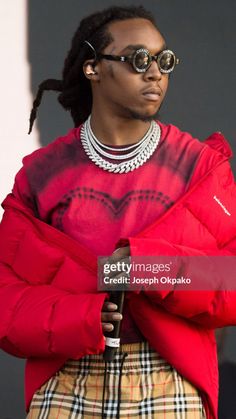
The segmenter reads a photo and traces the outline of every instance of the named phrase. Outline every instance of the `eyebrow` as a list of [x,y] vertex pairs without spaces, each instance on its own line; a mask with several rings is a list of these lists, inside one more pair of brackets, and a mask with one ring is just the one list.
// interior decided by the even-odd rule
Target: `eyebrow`
[[[134,44],[136,45],[131,44],[127,46],[120,52],[122,53],[126,51],[126,50],[130,50],[135,51],[142,48],[147,49],[148,49],[145,45],[141,44]],[[161,46],[160,51],[162,51],[162,50],[167,48],[165,41]]]

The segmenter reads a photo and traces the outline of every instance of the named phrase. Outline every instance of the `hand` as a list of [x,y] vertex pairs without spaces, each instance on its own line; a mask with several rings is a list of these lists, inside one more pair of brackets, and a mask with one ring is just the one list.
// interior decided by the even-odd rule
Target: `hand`
[[[110,322],[117,321],[121,321],[122,319],[122,314],[117,312],[117,305],[110,301],[105,301],[103,306],[102,309],[101,315],[102,329],[104,333],[109,332],[111,332],[114,328],[113,324]],[[109,263],[115,263],[119,261],[123,261],[127,263],[129,262],[130,251],[130,247],[128,245],[127,247],[123,247],[116,250],[109,258]]]
[[105,301],[103,305],[101,314],[102,330],[104,333],[107,332],[111,332],[114,328],[113,324],[111,323],[110,322],[123,320],[122,319],[122,314],[117,312],[116,313],[117,307],[117,305],[109,301]]
[[112,263],[115,263],[119,261],[124,261],[127,263],[129,263],[130,251],[130,246],[125,246],[127,247],[122,247],[117,249],[114,251],[109,259],[110,261],[111,259]]
[[[109,289],[111,292],[114,288],[114,291],[128,291],[130,282],[130,272],[126,270],[130,265],[131,261],[130,252],[130,247],[126,246],[118,249],[114,251],[107,261],[107,263],[117,267],[115,271],[111,271],[109,275],[110,280]],[[112,299],[112,301],[117,302]]]

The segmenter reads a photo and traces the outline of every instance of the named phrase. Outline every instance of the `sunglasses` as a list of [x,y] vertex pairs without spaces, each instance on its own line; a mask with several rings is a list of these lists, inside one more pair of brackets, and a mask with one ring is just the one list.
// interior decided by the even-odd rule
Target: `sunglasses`
[[172,50],[166,49],[162,51],[156,55],[151,55],[149,51],[144,48],[140,48],[134,51],[131,55],[127,56],[122,56],[103,54],[97,54],[95,50],[91,44],[87,41],[85,42],[93,51],[95,55],[95,59],[104,59],[114,61],[127,62],[132,65],[134,70],[139,73],[145,73],[150,67],[153,61],[157,61],[156,62],[161,73],[166,74],[171,73],[174,69],[177,64],[179,64],[179,60],[176,56]]

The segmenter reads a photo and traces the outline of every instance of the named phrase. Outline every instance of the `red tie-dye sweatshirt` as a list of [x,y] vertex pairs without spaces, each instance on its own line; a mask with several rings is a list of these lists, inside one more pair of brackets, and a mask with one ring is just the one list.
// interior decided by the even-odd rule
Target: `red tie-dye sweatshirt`
[[[161,131],[161,140],[153,155],[143,166],[129,173],[123,174],[110,173],[96,166],[87,156],[80,141],[80,128],[73,129],[65,136],[57,139],[46,147],[40,149],[23,159],[24,165],[16,177],[13,193],[32,209],[39,218],[57,228],[75,239],[89,249],[97,256],[109,256],[114,250],[116,244],[121,237],[133,236],[153,222],[169,208],[188,189],[193,178],[194,169],[204,145],[187,133],[182,132],[172,125],[165,125],[160,123]],[[140,342],[143,338],[125,305],[121,337],[122,342]]]

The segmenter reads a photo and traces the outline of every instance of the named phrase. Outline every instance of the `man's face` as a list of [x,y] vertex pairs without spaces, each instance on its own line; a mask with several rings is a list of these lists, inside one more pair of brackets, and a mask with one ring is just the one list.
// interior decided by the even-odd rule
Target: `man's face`
[[[108,61],[103,59],[98,63],[99,69],[99,83],[96,83],[96,88],[93,93],[94,97],[94,104],[103,106],[104,112],[108,111],[109,114],[114,113],[118,116],[125,118],[148,120],[154,117],[158,111],[163,100],[168,86],[168,75],[160,73],[157,63],[153,61],[149,69],[144,73],[137,73],[129,62],[120,62]],[[150,21],[145,19],[137,18],[112,23],[108,26],[108,30],[112,36],[113,40],[104,50],[102,54],[109,54],[123,56],[131,55],[134,51],[140,48],[146,48],[152,55],[156,55],[165,48],[165,42],[162,36]]]

